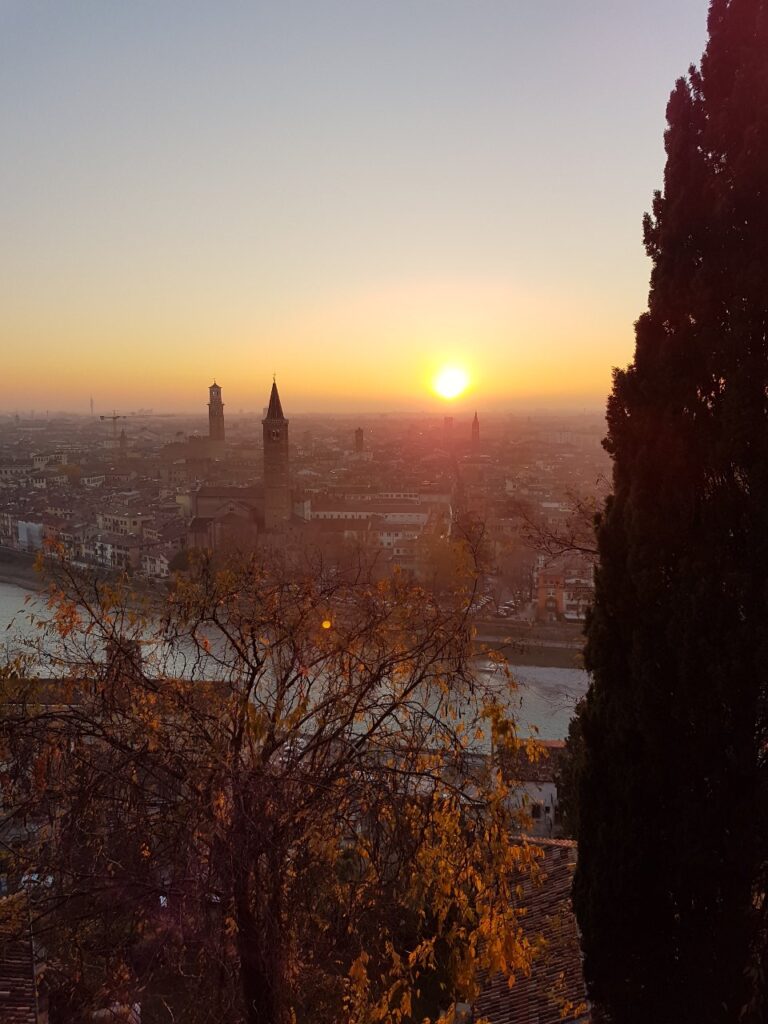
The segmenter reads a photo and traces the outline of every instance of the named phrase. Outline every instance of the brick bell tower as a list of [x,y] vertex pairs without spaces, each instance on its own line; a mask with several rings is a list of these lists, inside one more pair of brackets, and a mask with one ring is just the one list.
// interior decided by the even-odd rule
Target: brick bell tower
[[263,429],[265,507],[265,527],[267,531],[279,532],[285,528],[290,520],[292,508],[289,475],[288,421],[284,416],[276,383],[274,378],[266,416],[262,421]]
[[478,450],[480,447],[480,426],[477,411],[475,413],[471,428],[471,446],[473,450]]
[[209,388],[209,440],[212,442],[219,442],[223,443],[225,440],[224,407],[221,395],[221,388],[215,381]]

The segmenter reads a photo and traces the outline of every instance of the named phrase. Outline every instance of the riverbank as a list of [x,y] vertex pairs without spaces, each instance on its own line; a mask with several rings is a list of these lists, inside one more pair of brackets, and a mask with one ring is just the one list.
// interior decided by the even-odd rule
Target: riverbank
[[43,585],[42,577],[35,569],[36,556],[6,548],[0,547],[0,583],[14,585],[29,591],[39,591]]
[[511,663],[536,667],[552,667],[574,669],[583,669],[584,638],[582,624],[529,624],[484,620],[476,624],[477,647],[481,651],[494,650],[499,652]]
[[[497,650],[511,663],[523,666],[575,669],[583,668],[582,652],[584,640],[581,625],[569,624],[547,625],[485,620],[477,623],[477,647],[479,655],[488,650]],[[35,568],[36,556],[0,546],[0,583],[16,586],[26,591],[37,592],[44,588],[44,578]],[[146,597],[156,597],[164,593],[165,585],[134,578],[131,585],[136,594]]]
[[[29,591],[38,592],[46,587],[46,582],[50,577],[47,571],[39,572],[35,567],[37,563],[37,555],[29,554],[0,546],[0,584],[14,585]],[[133,595],[142,597],[165,593],[166,585],[162,582],[147,580],[135,575],[130,582],[130,589]],[[93,566],[89,571],[96,574],[101,581],[116,583],[122,578],[120,573]]]
[[582,650],[567,648],[528,644],[526,645],[496,643],[485,643],[484,648],[499,651],[511,665],[548,668],[575,669],[581,670],[584,666]]

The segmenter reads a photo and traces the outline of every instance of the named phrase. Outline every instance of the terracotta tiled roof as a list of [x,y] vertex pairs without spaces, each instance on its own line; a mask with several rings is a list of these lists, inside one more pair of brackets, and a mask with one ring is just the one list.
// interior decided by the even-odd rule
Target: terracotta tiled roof
[[537,880],[528,879],[524,882],[522,904],[528,908],[523,924],[526,935],[534,942],[539,936],[544,938],[544,948],[535,956],[530,977],[517,977],[511,989],[503,976],[497,975],[486,984],[474,1007],[474,1020],[486,1020],[491,1024],[598,1024],[587,1001],[578,931],[571,905],[571,888],[576,859],[576,844],[567,840],[540,840],[532,838],[528,841],[542,847],[543,855],[540,863],[540,876]]
[[26,898],[23,893],[0,899],[0,1021],[4,1024],[37,1024],[38,1019],[36,995],[34,955],[27,912]]

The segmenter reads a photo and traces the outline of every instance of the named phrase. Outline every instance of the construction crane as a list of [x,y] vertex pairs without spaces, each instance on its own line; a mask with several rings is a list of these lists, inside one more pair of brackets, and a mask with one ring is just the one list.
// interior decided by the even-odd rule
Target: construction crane
[[116,447],[118,443],[117,438],[117,421],[121,419],[126,420],[127,416],[118,414],[113,410],[113,415],[100,415],[100,420],[105,421],[112,420],[112,434],[113,446]]

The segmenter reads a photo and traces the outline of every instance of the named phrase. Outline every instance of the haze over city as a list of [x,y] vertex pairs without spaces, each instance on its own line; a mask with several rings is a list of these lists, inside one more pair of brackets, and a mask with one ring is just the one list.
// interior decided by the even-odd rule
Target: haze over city
[[167,3],[47,4],[5,1],[0,8],[0,128],[7,143],[0,171],[0,341],[4,354],[4,410],[86,410],[93,394],[98,412],[144,408],[174,412],[199,408],[200,389],[215,377],[226,385],[230,409],[258,410],[264,375],[277,371],[293,411],[435,410],[433,377],[447,363],[467,372],[466,408],[601,408],[613,368],[632,356],[632,325],[646,299],[649,267],[640,243],[641,217],[661,179],[663,152],[660,128],[670,85],[702,49],[705,0],[535,4],[438,0],[328,3]]

